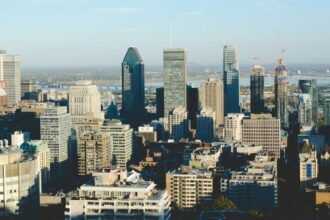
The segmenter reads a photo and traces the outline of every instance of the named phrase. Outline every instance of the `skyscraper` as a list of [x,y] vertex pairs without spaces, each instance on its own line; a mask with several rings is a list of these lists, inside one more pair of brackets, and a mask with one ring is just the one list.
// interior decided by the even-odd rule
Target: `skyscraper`
[[173,108],[181,106],[186,108],[187,104],[186,98],[187,94],[186,90],[187,74],[187,53],[185,49],[165,49],[163,53],[163,71],[164,93],[164,116],[168,117],[169,113]]
[[101,97],[100,93],[97,88],[97,86],[92,84],[91,80],[81,80],[77,81],[75,85],[70,86],[69,95],[69,111],[72,117],[73,124],[79,123],[79,121],[86,117],[87,114],[93,114],[95,118],[104,119],[104,114],[101,110]]
[[145,102],[144,79],[144,64],[142,59],[136,47],[129,47],[122,63],[122,113],[125,118],[132,126],[136,127],[144,122],[145,114]]
[[263,112],[265,107],[264,106],[264,69],[262,66],[258,65],[253,65],[252,68],[250,79],[250,97],[251,109],[251,113],[253,113],[258,114]]
[[55,107],[50,107],[45,110],[40,119],[40,130],[41,140],[46,141],[50,150],[50,172],[52,183],[56,186],[60,186],[63,184],[63,180],[66,174],[66,169],[67,167],[69,154],[68,153],[68,145],[70,140],[71,130],[71,116],[67,112],[67,107],[62,107],[57,106]]
[[317,126],[318,124],[318,92],[317,83],[316,79],[313,79],[309,80],[299,80],[298,85],[299,83],[299,88],[302,94],[309,94],[311,98],[312,106],[312,119],[314,126]]
[[0,81],[4,81],[5,85],[5,90],[8,96],[8,104],[11,105],[16,105],[21,99],[21,76],[20,57],[17,55],[12,55],[6,54],[6,51],[4,51],[0,50]]
[[323,102],[323,125],[328,126],[330,126],[330,98],[325,98]]
[[287,69],[282,58],[281,57],[278,61],[277,65],[275,68],[275,114],[277,119],[280,119],[282,128],[288,126],[288,117],[287,102],[288,104],[287,95]]
[[225,112],[226,116],[229,113],[239,113],[240,111],[240,96],[239,77],[240,79],[239,72],[239,64],[238,55],[235,47],[231,44],[224,46],[223,55],[223,70],[224,90],[224,94]]
[[202,82],[200,88],[200,99],[202,108],[210,108],[214,111],[216,115],[216,119],[215,123],[217,128],[218,127],[224,124],[224,96],[223,85],[223,81],[217,79],[211,78],[206,81]]

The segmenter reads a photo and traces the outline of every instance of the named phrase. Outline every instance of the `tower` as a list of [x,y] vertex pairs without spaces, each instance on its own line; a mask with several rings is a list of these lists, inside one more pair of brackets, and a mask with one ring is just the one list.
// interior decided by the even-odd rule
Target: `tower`
[[187,103],[186,96],[187,98],[187,90],[186,86],[187,78],[187,53],[185,49],[165,49],[163,53],[164,62],[163,65],[164,96],[164,116],[168,117],[169,113],[173,108],[181,106],[186,109]]
[[264,106],[264,69],[262,66],[258,65],[253,65],[250,77],[250,97],[251,109],[251,113],[253,113],[258,114],[263,112],[265,107]]
[[239,64],[238,55],[235,47],[231,44],[227,45],[225,45],[223,51],[223,69],[224,91],[225,114],[226,115],[229,113],[238,113],[241,111],[240,108],[240,95],[239,78],[240,80],[239,71]]
[[144,77],[144,64],[142,59],[136,47],[129,47],[122,63],[122,113],[126,120],[134,127],[136,127],[144,122],[145,114],[145,93],[144,88],[145,84]]
[[288,120],[287,101],[288,103],[287,96],[287,69],[282,58],[281,58],[279,59],[278,60],[277,65],[275,68],[275,114],[277,119],[280,119],[282,128],[288,126]]

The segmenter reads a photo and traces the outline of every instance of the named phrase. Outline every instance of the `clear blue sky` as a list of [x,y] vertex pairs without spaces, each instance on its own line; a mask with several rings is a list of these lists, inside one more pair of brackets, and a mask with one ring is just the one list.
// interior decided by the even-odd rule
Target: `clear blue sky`
[[[279,53],[279,44],[285,46],[287,63],[330,63],[330,0],[132,0],[128,1],[110,0],[0,0],[0,48],[4,49],[11,53],[20,54],[23,66],[61,66],[120,65],[128,46],[137,46],[146,65],[155,65],[162,64],[162,50],[170,46],[169,22],[173,20],[173,46],[178,47],[183,47],[188,50],[189,62],[201,64],[216,64],[221,63],[222,55],[222,44],[229,42],[234,43],[239,51],[241,63],[246,64],[252,63],[252,57],[260,57],[260,63],[273,63]],[[276,36],[276,31],[280,34],[280,43]]]

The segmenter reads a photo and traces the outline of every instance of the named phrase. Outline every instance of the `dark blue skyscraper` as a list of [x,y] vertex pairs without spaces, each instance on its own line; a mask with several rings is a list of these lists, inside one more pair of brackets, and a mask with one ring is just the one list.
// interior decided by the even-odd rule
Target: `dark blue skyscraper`
[[318,124],[318,92],[317,83],[316,79],[307,80],[301,79],[298,84],[299,84],[299,88],[302,94],[309,94],[312,100],[312,118],[314,126],[317,126]]
[[250,97],[251,109],[251,113],[259,114],[260,113],[264,112],[264,68],[259,65],[253,65],[250,77]]
[[223,55],[223,71],[224,91],[225,115],[229,113],[239,113],[240,111],[240,102],[239,71],[239,67],[238,56],[236,50],[234,46],[230,44],[231,45],[226,45],[224,46]]
[[144,122],[145,114],[145,102],[144,79],[144,64],[142,59],[137,49],[133,47],[129,47],[122,63],[122,107],[121,112],[125,119],[134,127],[140,125]]

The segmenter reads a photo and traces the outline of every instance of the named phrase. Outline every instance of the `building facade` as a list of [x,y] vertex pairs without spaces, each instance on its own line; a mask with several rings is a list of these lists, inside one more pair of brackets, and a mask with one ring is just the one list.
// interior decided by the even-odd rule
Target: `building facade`
[[312,106],[312,115],[313,125],[316,126],[318,125],[318,92],[317,83],[316,79],[307,80],[303,79],[305,80],[299,80],[298,82],[299,88],[301,93],[305,94],[309,94],[311,98]]
[[150,181],[144,181],[138,173],[134,172],[129,173],[125,170],[111,170],[103,169],[102,172],[97,172],[93,174],[94,180],[87,182],[80,187],[75,195],[71,197],[67,197],[66,205],[65,218],[67,220],[72,219],[90,219],[90,218],[102,220],[111,219],[140,219],[145,220],[149,219],[162,220],[167,220],[171,219],[170,199],[168,193],[164,190],[160,190],[156,189],[156,184]]
[[312,100],[310,95],[308,94],[299,94],[298,107],[298,121],[301,127],[302,126],[311,126],[314,124],[313,121],[313,117]]
[[111,164],[116,167],[125,168],[127,167],[127,163],[131,160],[133,148],[133,131],[128,124],[123,124],[119,121],[117,120],[113,120],[111,121],[106,121],[102,127],[101,126],[101,131],[104,132],[109,133],[110,137],[110,156]]
[[97,86],[92,84],[91,80],[81,80],[77,81],[75,85],[70,86],[69,95],[69,111],[71,115],[73,124],[75,124],[80,118],[84,118],[89,113],[93,113],[95,118],[104,119],[104,114],[101,110],[101,97],[100,93],[97,88]]
[[145,118],[145,105],[144,72],[144,64],[142,59],[137,49],[133,47],[129,47],[122,63],[122,113],[128,123],[135,127],[142,124]]
[[251,109],[251,113],[258,114],[263,113],[265,108],[264,103],[264,69],[262,66],[258,65],[253,65],[252,68],[250,78],[250,97]]
[[217,127],[224,124],[224,94],[223,81],[217,79],[211,78],[206,81],[202,82],[200,88],[200,97],[201,107],[204,108],[210,108],[215,112],[216,116],[216,120],[215,122]]
[[240,113],[241,110],[240,105],[240,88],[239,79],[240,81],[239,64],[238,55],[235,47],[231,44],[229,45],[225,45],[223,51],[223,70],[224,92],[224,106],[225,116],[229,113]]
[[196,169],[189,169],[188,171],[176,170],[166,173],[166,189],[170,196],[172,204],[180,208],[186,209],[190,209],[195,207],[196,205],[209,204],[211,203],[213,194],[213,179],[212,172],[208,172],[204,170]]
[[270,114],[252,114],[250,118],[243,119],[242,124],[242,143],[245,144],[252,145],[250,144],[262,145],[263,149],[273,154],[278,158],[280,157],[281,139],[281,133],[280,120],[272,117]]
[[171,111],[168,117],[169,133],[170,138],[176,140],[174,141],[179,141],[183,138],[187,138],[188,136],[189,127],[188,116],[186,109],[183,107],[176,107]]
[[15,216],[20,216],[20,219],[34,219],[37,213],[39,206],[39,197],[40,193],[39,188],[39,172],[38,159],[32,154],[25,154],[19,149],[8,146],[7,143],[0,140],[0,180],[1,184],[0,191],[0,218],[9,219],[15,219]]
[[275,114],[277,119],[280,119],[281,123],[281,127],[284,128],[288,126],[288,111],[287,107],[288,103],[287,84],[287,69],[285,65],[284,66],[284,61],[283,59],[279,59],[276,67],[275,68]]
[[98,170],[110,166],[110,137],[109,133],[103,132],[87,131],[82,133],[78,135],[77,140],[78,167],[78,175],[81,176],[89,175]]
[[227,141],[233,141],[238,142],[242,140],[242,121],[244,117],[244,114],[228,114],[225,118],[224,135],[224,139]]
[[197,123],[196,138],[201,140],[203,142],[213,142],[215,137],[216,119],[216,113],[210,108],[204,108],[206,109],[202,109],[200,113],[197,117]]
[[69,154],[68,152],[70,140],[72,123],[70,114],[67,113],[67,107],[61,107],[57,106],[47,108],[41,116],[40,121],[40,130],[41,140],[47,142],[50,153],[51,179],[52,183],[60,187],[63,183],[62,179],[63,180],[65,176],[68,162]]
[[3,81],[5,84],[5,90],[8,97],[8,104],[11,105],[17,105],[18,103],[21,99],[21,67],[20,58],[18,55],[14,55],[6,54],[6,51],[0,50],[0,81]]
[[165,49],[163,53],[163,71],[164,93],[164,117],[168,117],[170,111],[171,111],[176,107],[183,106],[185,109],[187,106],[187,99],[186,101],[187,94],[187,90],[186,86],[187,80],[187,51],[184,49]]

